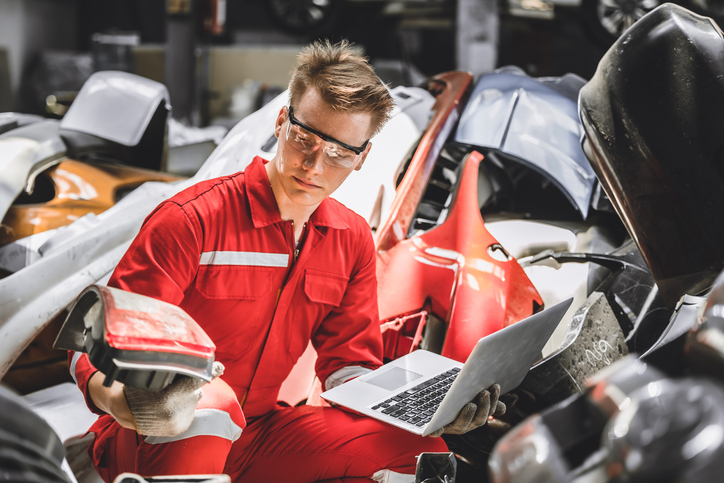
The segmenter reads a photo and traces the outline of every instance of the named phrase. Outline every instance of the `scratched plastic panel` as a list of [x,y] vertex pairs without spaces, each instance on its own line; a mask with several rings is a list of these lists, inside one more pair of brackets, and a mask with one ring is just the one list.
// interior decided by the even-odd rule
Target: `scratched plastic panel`
[[624,335],[615,315],[604,294],[600,292],[594,292],[578,310],[574,316],[565,339],[558,351],[533,368],[520,386],[553,403],[558,402],[574,394],[583,392],[586,379],[596,373],[629,354]]

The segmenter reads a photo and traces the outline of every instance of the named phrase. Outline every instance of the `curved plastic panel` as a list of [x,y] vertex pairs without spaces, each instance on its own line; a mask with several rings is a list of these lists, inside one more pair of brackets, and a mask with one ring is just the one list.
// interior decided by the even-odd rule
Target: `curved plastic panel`
[[0,193],[0,221],[4,218],[15,199],[25,190],[31,193],[35,177],[39,172],[53,164],[65,156],[66,148],[58,134],[58,126],[57,121],[48,121],[18,128],[0,136]]
[[460,104],[472,80],[471,74],[462,72],[449,72],[433,77],[431,83],[439,90],[434,107],[435,113],[429,123],[428,127],[420,141],[402,181],[397,188],[395,197],[389,210],[390,215],[376,232],[375,239],[378,252],[388,250],[404,239],[409,229],[440,152],[459,115]]
[[554,89],[526,76],[502,72],[481,76],[462,115],[454,138],[456,142],[500,150],[505,153],[516,156],[559,186],[586,219],[595,181],[595,175],[580,145],[582,130],[578,117],[576,102]]
[[676,5],[666,4],[649,13],[624,34],[603,57],[594,76],[580,92],[580,115],[586,132],[589,157],[601,183],[647,263],[668,306],[673,307],[683,294],[696,294],[709,287],[724,267],[724,199],[720,194],[724,189],[724,109],[724,38],[721,31],[710,19],[696,15]]
[[171,352],[209,358],[213,358],[215,346],[209,337],[194,320],[179,307],[151,298],[108,287],[92,286],[104,300],[106,339],[109,345],[115,349]]
[[91,363],[105,375],[104,385],[109,387],[114,380],[139,389],[159,390],[169,384],[177,374],[200,378],[208,382],[212,380],[212,366],[214,361],[215,345],[199,325],[179,307],[150,297],[100,285],[91,285],[83,291],[70,309],[67,317],[53,346],[57,349],[87,352]]
[[541,306],[543,301],[523,270],[514,258],[498,256],[492,248],[500,245],[486,229],[479,211],[477,191],[478,168],[483,156],[474,151],[465,159],[457,192],[448,216],[443,224],[421,235],[399,242],[390,250],[378,252],[379,307],[381,320],[412,312],[429,303],[433,312],[447,319],[447,334],[441,351],[444,356],[464,362],[479,339],[532,315],[535,306]]
[[156,110],[162,102],[170,112],[169,95],[167,88],[162,84],[140,76],[118,71],[103,71],[93,74],[85,83],[60,124],[61,129],[81,132],[119,143],[126,146],[136,146],[140,141]]

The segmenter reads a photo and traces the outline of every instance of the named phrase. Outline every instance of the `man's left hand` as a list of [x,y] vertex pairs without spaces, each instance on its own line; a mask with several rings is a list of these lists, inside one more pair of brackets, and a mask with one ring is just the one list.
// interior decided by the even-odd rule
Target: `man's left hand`
[[430,434],[431,437],[438,437],[444,434],[462,435],[486,424],[490,416],[502,416],[506,411],[506,404],[499,400],[500,392],[500,385],[494,384],[487,390],[483,390],[469,403],[464,406],[454,421]]

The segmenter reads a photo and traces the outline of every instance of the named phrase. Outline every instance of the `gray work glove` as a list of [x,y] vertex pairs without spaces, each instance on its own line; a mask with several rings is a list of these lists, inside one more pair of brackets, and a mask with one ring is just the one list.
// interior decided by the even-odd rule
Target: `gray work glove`
[[[153,391],[124,386],[124,394],[130,410],[133,416],[137,432],[145,436],[158,436],[171,437],[182,433],[188,429],[192,423],[197,405],[202,396],[202,386],[206,384],[204,380],[194,377],[183,376],[177,378],[172,384],[159,391]],[[219,362],[214,362],[212,369],[212,379],[224,373],[224,366]]]
[[474,400],[464,406],[454,421],[430,434],[431,437],[439,437],[443,434],[461,435],[473,430],[486,424],[488,420],[489,416],[502,416],[506,411],[506,404],[499,400],[500,392],[500,385],[494,384],[487,390],[483,390],[475,396]]

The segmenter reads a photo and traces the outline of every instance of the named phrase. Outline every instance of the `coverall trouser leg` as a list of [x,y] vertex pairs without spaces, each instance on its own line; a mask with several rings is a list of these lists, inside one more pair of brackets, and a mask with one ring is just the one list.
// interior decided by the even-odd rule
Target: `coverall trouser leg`
[[110,415],[102,416],[89,430],[97,435],[88,451],[100,476],[107,483],[111,483],[120,473],[129,472],[147,476],[203,474],[221,474],[232,445],[245,425],[243,414],[233,390],[222,379],[216,379],[203,387],[203,396],[197,407],[194,422],[186,432],[172,438],[146,437],[132,430],[121,427]]
[[[94,444],[103,447],[93,448],[94,460],[103,479],[108,483],[125,470],[147,476],[193,474],[229,474],[234,482],[260,482],[309,483],[325,480],[349,482],[370,477],[379,470],[386,469],[401,473],[414,474],[417,455],[423,452],[443,452],[448,450],[442,438],[423,438],[370,418],[349,413],[338,408],[303,406],[294,408],[279,408],[261,417],[250,420],[237,441],[223,435],[224,427],[204,433],[183,434],[166,443],[163,439],[146,438],[111,421],[102,429],[103,438],[97,438]],[[216,380],[204,387],[204,395],[197,410],[209,410],[231,414],[226,423],[238,421],[239,415],[233,413],[238,404],[235,395],[224,382]]]
[[423,438],[370,418],[349,413],[337,408],[304,406],[295,408],[281,408],[256,420],[250,421],[242,436],[232,447],[225,469],[234,481],[248,482],[262,481],[309,482],[346,477],[368,478],[381,469],[388,469],[400,473],[415,474],[416,456],[423,452],[442,452],[448,450],[441,438]]

